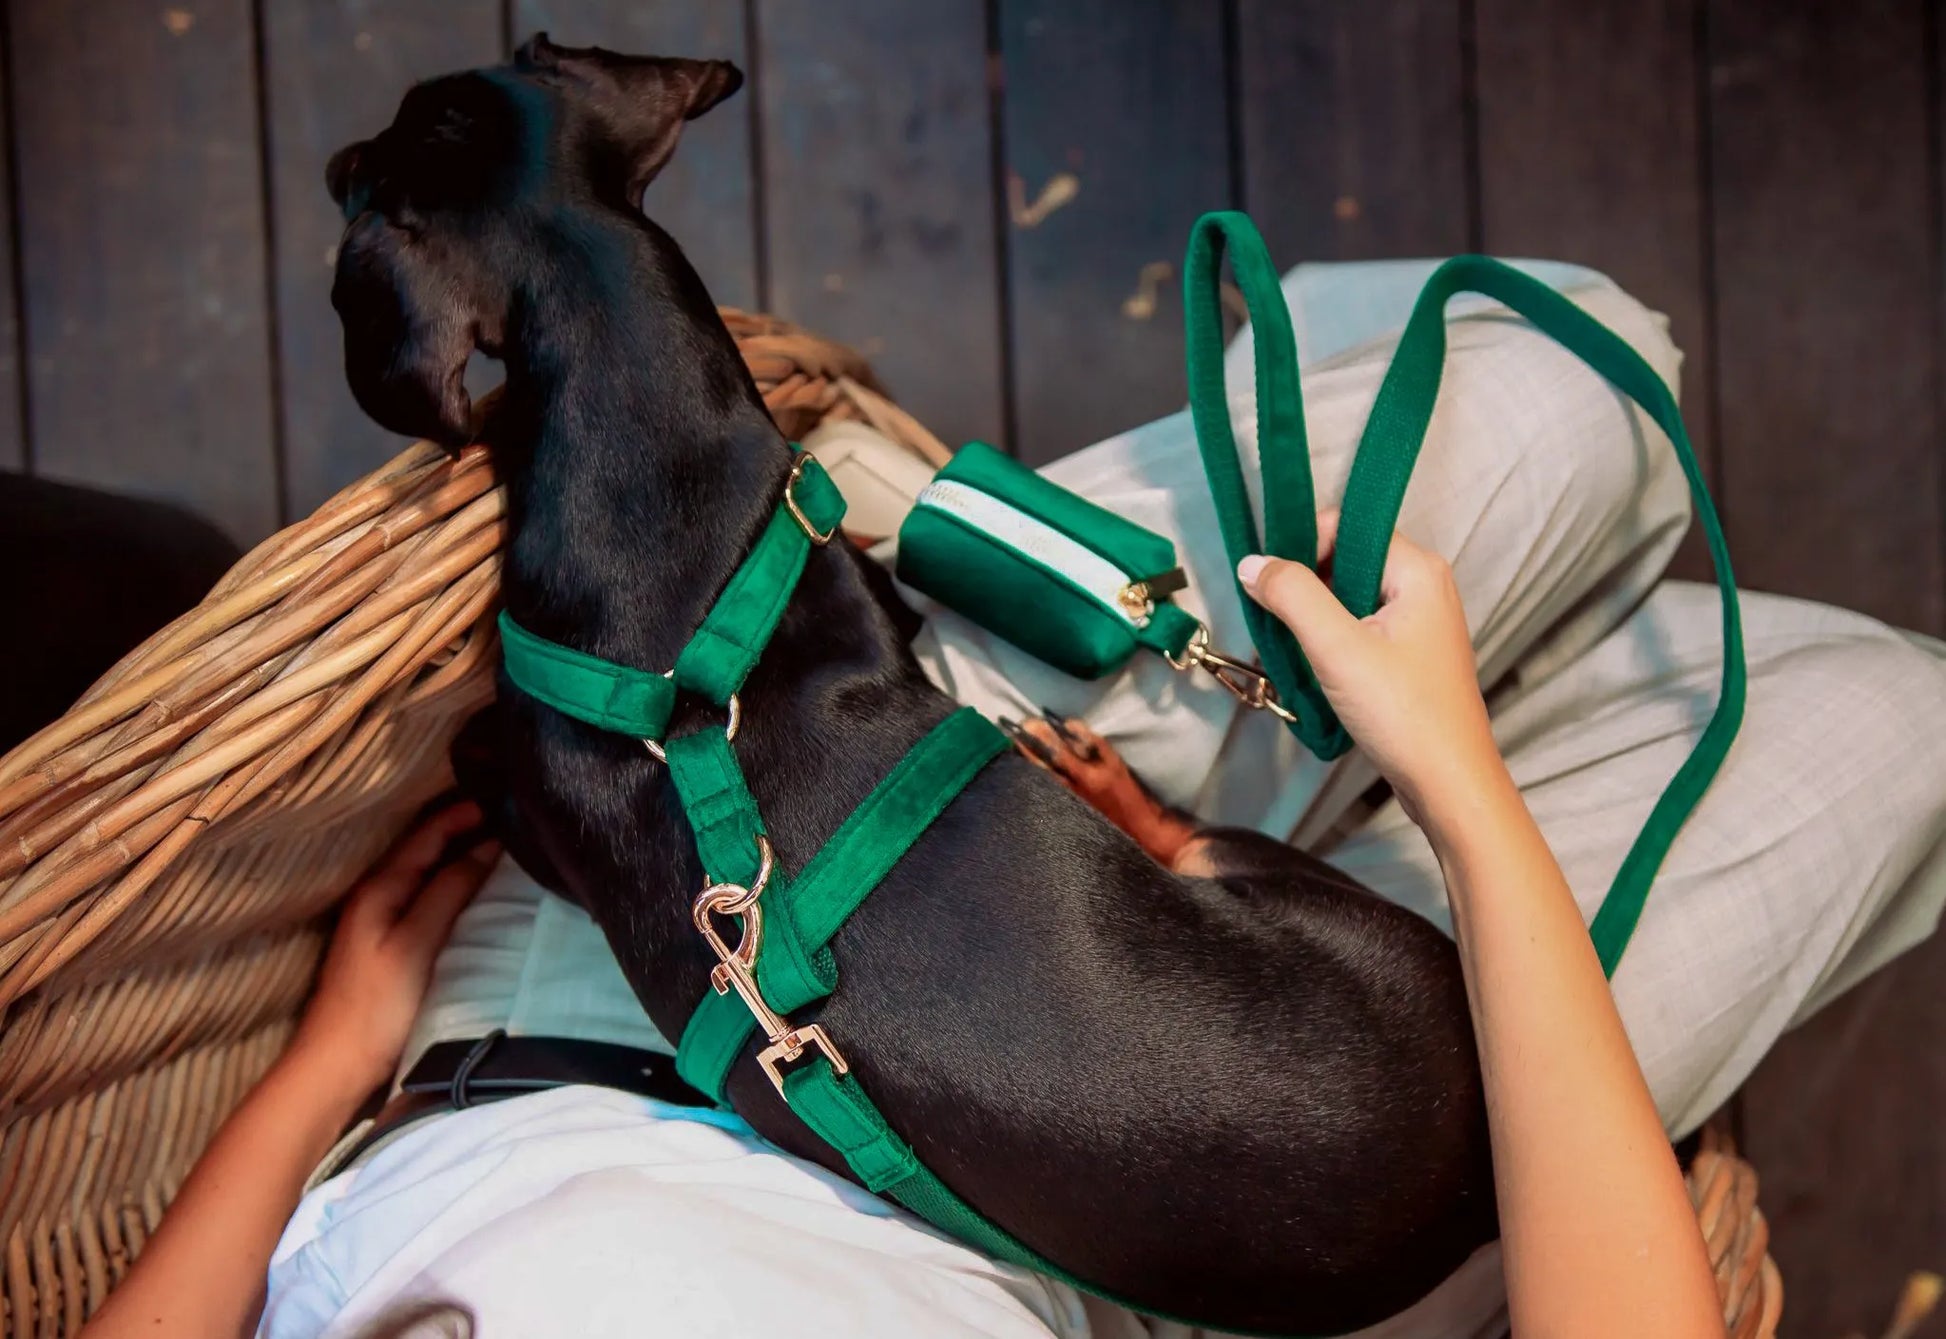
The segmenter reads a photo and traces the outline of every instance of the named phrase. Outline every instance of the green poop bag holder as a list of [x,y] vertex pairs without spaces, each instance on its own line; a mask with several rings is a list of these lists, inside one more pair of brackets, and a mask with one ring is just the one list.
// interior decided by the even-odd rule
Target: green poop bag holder
[[[1272,711],[1320,759],[1334,760],[1352,744],[1289,629],[1237,590],[1261,668],[1217,651],[1205,626],[1170,599],[1187,585],[1171,542],[1062,488],[981,443],[967,446],[922,494],[900,533],[898,568],[901,579],[1046,662],[1084,679],[1111,674],[1143,647],[1160,653],[1179,669],[1208,671],[1246,704]],[[1626,342],[1549,286],[1491,258],[1467,254],[1441,264],[1421,291],[1375,399],[1344,491],[1332,570],[1332,590],[1360,618],[1376,612],[1387,551],[1439,391],[1446,353],[1445,308],[1454,295],[1473,292],[1503,303],[1590,366],[1642,409],[1672,441],[1706,537],[1722,602],[1723,664],[1717,706],[1692,751],[1650,813],[1589,928],[1605,970],[1612,975],[1640,917],[1651,884],[1677,833],[1719,769],[1740,725],[1747,684],[1739,609],[1724,535],[1672,394],[1659,376]],[[1192,229],[1184,270],[1189,399],[1199,447],[1230,563],[1259,552],[1318,566],[1317,513],[1293,330],[1277,273],[1258,231],[1242,212],[1206,213]],[[1231,425],[1225,382],[1220,275],[1225,253],[1251,316],[1263,506],[1261,531],[1250,502]]]

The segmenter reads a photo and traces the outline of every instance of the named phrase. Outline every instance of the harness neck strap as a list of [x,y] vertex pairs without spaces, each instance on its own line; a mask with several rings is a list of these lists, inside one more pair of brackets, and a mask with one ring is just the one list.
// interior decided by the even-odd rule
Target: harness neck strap
[[773,634],[791,598],[812,547],[829,543],[845,513],[845,501],[816,459],[799,452],[775,510],[749,555],[734,573],[670,671],[660,674],[603,660],[540,637],[523,628],[504,611],[499,616],[503,661],[509,678],[522,691],[562,713],[602,729],[662,745],[679,690],[695,693],[716,705],[729,707]]

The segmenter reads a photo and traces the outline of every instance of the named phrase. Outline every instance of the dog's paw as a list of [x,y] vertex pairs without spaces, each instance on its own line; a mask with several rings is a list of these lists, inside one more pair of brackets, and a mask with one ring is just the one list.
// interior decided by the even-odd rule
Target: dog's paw
[[1064,717],[1044,708],[1041,718],[1020,722],[1001,716],[997,724],[1013,740],[1018,751],[1041,768],[1052,773],[1083,798],[1111,789],[1129,773],[1117,754],[1079,718]]
[[1116,750],[1082,721],[1043,709],[1041,718],[1019,722],[1003,717],[997,722],[1025,757],[1060,780],[1067,788],[1166,864],[1193,832],[1193,819],[1166,806],[1131,770]]

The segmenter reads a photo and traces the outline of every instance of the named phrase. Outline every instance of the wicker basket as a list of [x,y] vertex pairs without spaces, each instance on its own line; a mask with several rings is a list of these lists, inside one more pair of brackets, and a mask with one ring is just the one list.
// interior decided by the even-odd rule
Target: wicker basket
[[[324,946],[320,918],[426,801],[449,783],[446,749],[462,722],[492,694],[492,626],[505,507],[484,452],[450,456],[421,443],[248,553],[196,608],[129,654],[59,720],[0,760],[0,1297],[7,1336],[72,1336],[126,1269],[215,1128],[287,1042]],[[824,420],[862,420],[937,465],[946,448],[890,401],[856,353],[767,317],[724,312],[780,428],[798,438]],[[1749,1167],[1715,1148],[1699,1158],[1691,1180],[1737,1339],[1774,1333],[1777,1291]]]

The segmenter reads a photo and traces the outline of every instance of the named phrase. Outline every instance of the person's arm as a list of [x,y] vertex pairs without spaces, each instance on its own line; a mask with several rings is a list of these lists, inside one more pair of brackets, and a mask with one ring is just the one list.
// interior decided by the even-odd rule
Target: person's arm
[[[1310,569],[1280,560],[1246,559],[1238,571],[1249,593],[1292,629],[1345,727],[1381,770],[1433,846],[1447,884],[1484,1076],[1512,1325],[1522,1339],[1572,1335],[1576,1339],[1720,1339],[1725,1330],[1706,1249],[1683,1180],[1566,880],[1515,786],[1492,738],[1457,586],[1445,561],[1395,535],[1382,581],[1381,608],[1367,620],[1354,618]],[[1320,526],[1329,542],[1337,518],[1327,515]]]
[[427,984],[435,955],[498,856],[498,847],[482,846],[456,862],[436,869],[447,843],[481,821],[476,806],[450,806],[417,829],[353,892],[342,913],[314,993],[291,1045],[228,1119],[197,1163],[132,1269],[81,1332],[84,1339],[246,1336],[255,1328],[271,1255],[309,1175],[367,1097],[391,1077]]

